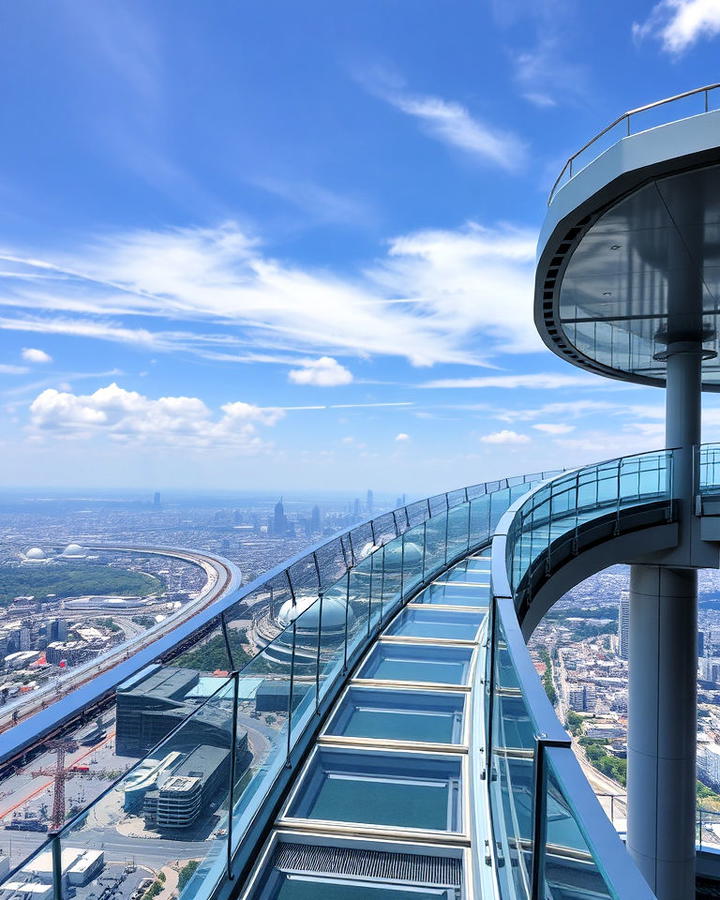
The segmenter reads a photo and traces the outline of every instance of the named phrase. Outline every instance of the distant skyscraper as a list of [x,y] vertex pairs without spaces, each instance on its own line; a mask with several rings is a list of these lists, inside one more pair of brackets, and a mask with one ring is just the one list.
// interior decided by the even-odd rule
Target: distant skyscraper
[[282,496],[274,507],[273,532],[274,536],[281,536],[285,535],[287,528],[287,522],[284,510]]
[[368,516],[372,516],[374,509],[374,497],[372,489],[368,489],[366,499],[366,507]]
[[161,496],[159,492],[155,492],[154,494],[153,503],[154,507],[160,507],[161,503]]
[[311,514],[310,527],[312,533],[319,533],[321,530],[321,518],[319,506],[315,505],[312,510]]
[[705,655],[704,651],[705,639],[705,635],[703,631],[698,631],[697,640],[697,654],[700,659]]
[[360,509],[361,511],[361,506],[359,498],[356,498],[353,505],[353,514],[355,518],[359,518],[361,514]]
[[630,600],[629,591],[621,591],[618,621],[619,654],[622,659],[628,659],[629,655],[629,634]]

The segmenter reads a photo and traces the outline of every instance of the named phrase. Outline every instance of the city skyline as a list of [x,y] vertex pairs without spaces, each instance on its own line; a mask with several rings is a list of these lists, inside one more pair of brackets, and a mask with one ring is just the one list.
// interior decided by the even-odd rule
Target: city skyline
[[[2,485],[103,487],[341,488],[364,483],[392,493],[438,491],[506,474],[634,451],[662,442],[663,396],[649,388],[613,384],[567,368],[540,344],[531,317],[535,244],[548,190],[567,156],[626,108],[714,80],[720,22],[711,5],[700,1],[611,3],[583,10],[564,0],[488,4],[479,9],[462,2],[347,6],[341,19],[327,0],[242,9],[226,2],[192,10],[139,0],[113,12],[88,2],[7,8],[0,46],[6,77],[0,243],[3,310],[0,316],[0,399],[4,413]],[[720,437],[720,404],[711,396],[705,400],[705,437]],[[593,53],[600,39],[613,48],[610,54]]]

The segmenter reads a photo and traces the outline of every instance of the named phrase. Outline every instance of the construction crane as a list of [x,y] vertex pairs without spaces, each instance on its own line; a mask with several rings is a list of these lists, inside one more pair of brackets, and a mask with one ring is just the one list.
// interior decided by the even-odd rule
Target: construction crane
[[65,767],[65,754],[75,752],[78,748],[78,744],[71,739],[61,738],[47,742],[47,748],[56,752],[56,764],[54,768],[42,768],[31,772],[33,777],[49,776],[53,778],[53,800],[51,818],[51,825],[52,829],[58,829],[63,825],[65,818],[65,782],[77,774],[72,767]]
[[51,777],[53,781],[53,798],[50,824],[53,829],[59,829],[64,824],[66,808],[65,782],[77,776],[115,777],[115,773],[103,770],[90,770],[89,767],[79,766],[77,762],[66,765],[66,754],[76,752],[79,748],[78,743],[72,739],[61,738],[47,742],[46,747],[50,750],[54,750],[56,754],[56,762],[54,767],[37,769],[31,772],[32,777]]

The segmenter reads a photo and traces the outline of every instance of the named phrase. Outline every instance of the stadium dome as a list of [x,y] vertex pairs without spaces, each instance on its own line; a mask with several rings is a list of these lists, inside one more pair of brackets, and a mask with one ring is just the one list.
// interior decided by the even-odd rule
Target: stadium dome
[[29,561],[46,561],[48,558],[45,552],[41,548],[37,547],[34,547],[27,550],[24,555],[25,559]]
[[70,543],[63,551],[61,555],[64,557],[77,558],[83,558],[86,554],[85,549],[80,545],[76,543]]
[[[317,597],[310,596],[300,600],[294,605],[290,599],[282,605],[278,614],[278,622],[283,628],[289,625],[298,618],[298,630],[304,633],[313,632],[317,633],[320,616],[320,604]],[[322,610],[322,631],[340,631],[345,629],[345,603],[337,598],[329,597],[323,599]],[[348,609],[348,623],[351,624],[354,619],[353,611]]]
[[403,566],[408,567],[421,565],[423,560],[423,551],[418,545],[412,542],[406,543],[403,550],[402,543],[399,539],[385,546],[384,553],[384,568],[386,572],[395,570],[399,572]]

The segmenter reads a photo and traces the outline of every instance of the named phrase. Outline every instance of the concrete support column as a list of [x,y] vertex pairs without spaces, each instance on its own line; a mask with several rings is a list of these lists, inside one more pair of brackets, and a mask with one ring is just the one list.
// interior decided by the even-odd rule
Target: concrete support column
[[650,565],[634,565],[631,572],[629,656],[630,660],[628,752],[628,850],[659,900],[689,900],[695,896],[696,728],[697,606],[697,572],[691,569],[679,569]]
[[679,500],[681,526],[681,545],[690,539],[690,524],[693,516],[694,482],[694,447],[699,444],[701,437],[701,391],[702,345],[700,339],[678,341],[668,344],[666,352],[667,379],[666,402],[666,448],[677,448],[673,464],[674,496]]

